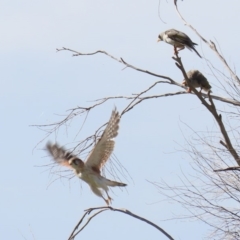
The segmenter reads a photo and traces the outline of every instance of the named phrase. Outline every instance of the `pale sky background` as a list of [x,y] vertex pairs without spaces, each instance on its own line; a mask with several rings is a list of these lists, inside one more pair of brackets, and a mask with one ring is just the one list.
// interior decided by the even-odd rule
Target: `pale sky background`
[[[85,209],[104,205],[103,201],[92,193],[87,185],[75,177],[71,180],[59,179],[51,183],[58,176],[50,174],[50,167],[39,167],[52,162],[45,149],[47,140],[56,141],[63,145],[76,143],[91,134],[100,126],[108,120],[114,105],[121,111],[126,107],[127,102],[114,100],[105,104],[91,112],[83,128],[79,133],[84,118],[77,118],[70,122],[57,133],[36,146],[46,134],[30,124],[48,124],[62,120],[68,109],[80,106],[90,106],[90,100],[108,96],[128,95],[142,91],[159,79],[130,69],[123,70],[124,66],[104,55],[73,57],[70,52],[56,52],[56,48],[66,47],[82,52],[92,52],[98,50],[103,50],[136,66],[156,73],[169,76],[180,83],[183,77],[171,59],[173,51],[172,46],[156,42],[159,33],[170,28],[175,28],[188,34],[194,42],[198,43],[197,51],[224,71],[223,67],[215,56],[188,27],[183,24],[176,14],[172,1],[160,1],[160,14],[165,23],[160,20],[158,9],[159,1],[139,0],[112,1],[108,0],[36,1],[25,0],[0,1],[0,29],[1,33],[0,58],[1,69],[0,73],[1,119],[1,157],[2,165],[0,179],[1,184],[0,231],[0,239],[15,239],[40,240],[67,239]],[[132,110],[121,119],[119,135],[116,140],[115,154],[126,169],[131,177],[120,179],[129,185],[125,190],[115,189],[110,194],[114,199],[112,207],[125,208],[156,223],[177,240],[201,240],[207,233],[209,227],[200,222],[183,220],[163,221],[184,212],[181,207],[169,201],[161,201],[165,198],[146,180],[159,182],[163,180],[173,185],[178,183],[182,172],[191,174],[191,159],[185,154],[179,151],[186,143],[184,139],[194,134],[183,124],[185,123],[198,132],[217,127],[211,116],[194,96],[183,95],[146,101]],[[199,1],[179,1],[179,8],[186,19],[207,39],[212,39],[219,44],[224,55],[231,65],[237,70],[239,65],[239,34],[235,25],[240,21],[239,11],[240,3],[236,1],[203,0]],[[102,239],[106,240],[139,239],[166,239],[166,237],[150,226],[123,214],[111,212],[105,212],[94,219],[76,239]],[[208,78],[215,94],[222,94],[204,59],[200,59],[194,52],[184,50],[180,54],[187,70],[194,68],[203,72]],[[151,94],[180,91],[178,87],[167,85],[159,85]]]

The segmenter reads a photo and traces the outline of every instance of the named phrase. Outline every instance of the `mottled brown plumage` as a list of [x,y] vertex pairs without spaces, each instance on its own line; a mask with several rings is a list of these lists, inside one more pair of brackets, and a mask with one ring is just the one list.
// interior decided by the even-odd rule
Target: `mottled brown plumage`
[[[211,86],[206,78],[200,71],[196,70],[191,70],[187,72],[187,74],[190,84],[195,88],[200,88],[200,93],[202,89],[207,92],[210,91],[211,87]],[[184,79],[182,83],[184,86],[188,86],[187,81]],[[188,91],[189,92],[191,92],[191,88],[189,86]]]
[[[57,163],[70,168],[74,171],[77,176],[88,184],[94,193],[98,196],[103,198],[105,202],[109,205],[112,199],[108,194],[108,187],[120,186],[121,188],[127,184],[109,180],[102,176],[101,175],[101,170],[104,165],[107,161],[113,151],[115,143],[113,139],[118,135],[119,124],[120,120],[120,116],[116,109],[114,109],[110,119],[101,137],[89,155],[86,161],[84,162],[73,154],[66,151],[63,147],[60,147],[56,144],[47,143],[47,149]],[[105,199],[101,190],[102,188],[106,193],[108,198]]]
[[195,48],[196,43],[193,42],[185,33],[178,31],[174,29],[171,29],[164,32],[160,33],[158,37],[158,41],[165,41],[165,42],[174,46],[174,49],[175,53],[185,48],[185,47],[189,49],[190,50],[194,50],[197,55],[201,58],[201,56],[197,51]]

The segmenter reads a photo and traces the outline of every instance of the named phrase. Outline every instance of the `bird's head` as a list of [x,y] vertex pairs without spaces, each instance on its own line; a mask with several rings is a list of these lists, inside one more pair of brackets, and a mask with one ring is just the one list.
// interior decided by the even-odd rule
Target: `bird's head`
[[77,172],[81,171],[84,167],[84,163],[81,159],[77,158],[71,158],[68,162],[70,166],[76,170]]

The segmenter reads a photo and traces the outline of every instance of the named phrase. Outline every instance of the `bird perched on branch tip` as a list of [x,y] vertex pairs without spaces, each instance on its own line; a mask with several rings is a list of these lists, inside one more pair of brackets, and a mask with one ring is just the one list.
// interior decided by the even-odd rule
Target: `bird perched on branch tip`
[[[109,187],[113,187],[117,186],[124,187],[128,184],[113,181],[106,178],[101,175],[101,170],[102,168],[109,158],[114,149],[115,142],[114,139],[118,134],[120,118],[118,111],[114,109],[111,116],[109,121],[101,137],[89,155],[86,161],[84,162],[79,158],[75,155],[67,151],[62,147],[57,144],[47,143],[47,149],[52,156],[55,162],[63,166],[71,168],[77,176],[88,184],[93,192],[98,196],[104,199],[108,206],[112,200],[108,193]],[[101,189],[103,189],[107,196],[107,200],[103,195],[103,193]]]
[[195,43],[184,33],[173,29],[169,29],[171,30],[168,30],[159,34],[158,38],[158,42],[161,41],[165,41],[165,42],[174,46],[174,53],[177,54],[178,52],[186,47],[187,48],[190,50],[194,50],[197,55],[201,58],[202,58],[195,48],[195,45],[199,45]]

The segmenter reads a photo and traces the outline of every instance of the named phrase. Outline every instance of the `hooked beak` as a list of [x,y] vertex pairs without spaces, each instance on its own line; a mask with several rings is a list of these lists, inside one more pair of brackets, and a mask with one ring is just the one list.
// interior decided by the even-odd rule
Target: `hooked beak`
[[163,41],[159,38],[158,37],[157,42]]

